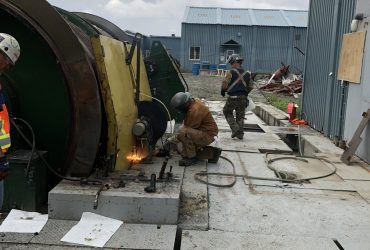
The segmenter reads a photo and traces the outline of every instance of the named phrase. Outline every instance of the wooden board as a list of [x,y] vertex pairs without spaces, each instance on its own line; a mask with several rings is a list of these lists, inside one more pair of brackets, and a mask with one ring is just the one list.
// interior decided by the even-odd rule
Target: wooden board
[[338,80],[343,80],[355,83],[360,83],[361,79],[362,64],[363,60],[364,47],[366,32],[354,32],[356,33],[344,34],[343,37],[342,45],[338,70]]

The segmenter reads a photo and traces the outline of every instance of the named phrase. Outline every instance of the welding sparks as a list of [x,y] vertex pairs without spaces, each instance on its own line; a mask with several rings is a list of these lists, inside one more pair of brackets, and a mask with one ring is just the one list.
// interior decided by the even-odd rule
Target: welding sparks
[[134,162],[137,162],[142,160],[142,157],[136,154],[131,154],[127,156],[127,160]]

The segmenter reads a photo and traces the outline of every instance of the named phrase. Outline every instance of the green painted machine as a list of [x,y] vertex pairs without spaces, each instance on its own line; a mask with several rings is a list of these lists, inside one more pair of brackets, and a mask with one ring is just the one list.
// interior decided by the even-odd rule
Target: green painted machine
[[[5,180],[6,192],[4,210],[27,207],[29,211],[40,210],[40,205],[46,201],[45,194],[64,177],[74,180],[88,180],[93,172],[95,176],[106,175],[115,170],[127,169],[132,162],[128,156],[140,147],[139,140],[132,134],[132,129],[140,119],[145,119],[148,128],[155,132],[151,145],[165,132],[151,124],[152,115],[166,119],[160,124],[166,124],[169,117],[167,110],[170,99],[177,91],[185,91],[187,86],[173,60],[159,42],[154,42],[149,60],[156,63],[156,73],[146,69],[140,50],[141,41],[139,35],[132,37],[105,19],[84,13],[71,13],[52,6],[44,0],[0,0],[0,31],[11,34],[19,41],[21,48],[21,56],[14,68],[0,77],[10,114],[14,119],[11,130],[12,145],[10,154],[11,176]],[[174,111],[170,109],[170,115],[179,120]],[[36,178],[29,182],[30,173]],[[14,192],[15,186],[19,192]]]

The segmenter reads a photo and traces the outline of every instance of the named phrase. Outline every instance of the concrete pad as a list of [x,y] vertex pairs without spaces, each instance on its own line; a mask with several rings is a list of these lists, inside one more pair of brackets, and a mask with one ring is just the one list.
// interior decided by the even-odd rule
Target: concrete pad
[[346,180],[345,182],[349,184],[354,187],[354,189],[358,192],[360,196],[366,200],[366,201],[370,203],[370,181],[350,181]]
[[224,232],[225,231],[205,231],[207,232],[186,230],[182,234],[181,249],[185,250],[190,249],[233,249],[237,250],[242,249],[259,249],[263,250],[268,249],[289,249],[294,250],[298,249],[307,250],[311,249],[314,250],[336,250],[338,249],[331,238],[319,238],[299,236],[291,237],[293,236],[288,236],[284,233],[279,235],[269,235],[250,233]]
[[337,171],[337,175],[339,175],[342,179],[347,180],[370,180],[370,172],[366,170],[362,167],[359,165],[355,164],[351,165],[347,165],[343,163],[336,163]]
[[[121,173],[115,172],[107,179],[102,183],[108,183],[112,188],[102,191],[99,196],[97,209],[94,209],[94,203],[95,197],[100,185],[90,185],[82,186],[78,183],[73,183],[65,180],[58,184],[54,189],[49,192],[49,218],[56,219],[79,220],[83,212],[90,212],[131,223],[176,224],[178,217],[180,192],[184,168],[178,166],[178,162],[179,158],[174,157],[168,160],[167,171],[169,171],[170,166],[173,166],[172,172],[174,175],[174,180],[170,182],[157,182],[157,191],[154,193],[145,193],[144,188],[149,185],[149,181],[126,181],[126,187],[113,188],[114,184],[118,182]],[[154,158],[154,164],[148,164],[139,166],[148,179],[153,172],[158,175],[164,158]]]
[[210,229],[215,230],[280,235],[283,231],[284,235],[301,237],[302,236],[325,238],[353,237],[367,239],[364,246],[370,246],[370,239],[366,236],[370,234],[370,205],[355,193],[316,190],[311,194],[296,192],[299,190],[292,190],[283,192],[275,188],[267,188],[263,191],[257,191],[257,193],[248,192],[243,182],[238,180],[232,188],[225,189],[209,187],[210,205]]
[[[34,234],[30,234],[14,233],[0,233],[0,249],[3,249],[4,244],[9,243],[15,243],[28,244],[35,236]],[[11,249],[13,248],[8,248]]]
[[[129,249],[173,249],[175,242],[177,227],[176,225],[160,225],[138,224],[130,224],[124,223],[107,242],[104,247],[116,249],[120,248]],[[10,242],[15,243],[8,249],[27,249],[31,248],[36,249],[86,249],[91,247],[76,247],[76,244],[69,243],[60,241],[63,237],[78,221],[57,220],[49,219],[42,231],[38,235],[24,234],[16,234],[17,237],[12,240],[2,241],[0,242]],[[21,239],[32,238],[31,240],[24,241]],[[2,243],[1,249],[5,249]],[[28,246],[28,248],[23,248],[24,246]],[[2,236],[1,239],[5,239]]]
[[67,234],[70,229],[78,223],[78,221],[64,220],[59,220],[49,219],[44,227],[40,233],[31,240],[31,243],[36,244],[60,245],[69,246],[74,246],[75,244],[60,241],[63,237],[66,233]]
[[174,248],[177,226],[175,225],[159,225],[137,224],[128,224],[124,223],[116,232],[112,237],[105,245],[105,247],[115,249],[122,249],[120,248],[129,249],[172,249]]
[[[298,179],[310,178],[323,176],[327,175],[331,173],[336,169],[332,165],[318,159],[297,157],[294,159],[284,159],[284,157],[295,157],[293,156],[282,155],[274,154],[270,154],[267,156],[268,160],[272,160],[277,159],[277,160],[269,164],[271,168],[275,169],[279,172],[285,172],[296,175]],[[334,174],[333,175],[326,177],[325,176],[325,180],[339,181],[343,180]]]
[[218,137],[220,141],[219,144],[222,149],[230,150],[245,151],[250,151],[259,152],[259,150],[269,151],[286,152],[292,152],[292,149],[287,146],[277,135],[273,134],[261,133],[250,132],[246,132],[245,131],[243,141],[235,138],[231,138],[231,133],[219,133]]
[[313,135],[318,133],[306,126],[295,126],[291,125],[293,126],[264,126],[260,127],[267,133],[282,134],[289,134],[298,135],[298,134],[305,135],[303,134],[308,135],[306,134]]
[[344,151],[338,147],[335,146],[331,141],[331,140],[323,136],[313,135],[302,135],[302,144],[303,146],[302,151],[303,155],[309,156],[313,156],[317,153],[322,153],[336,155],[341,155]]
[[193,166],[189,166],[185,168],[184,176],[183,180],[181,196],[178,226],[182,229],[204,230],[208,229],[208,186],[195,180],[194,175],[195,173],[203,171],[207,171],[207,167],[206,162],[202,162]]

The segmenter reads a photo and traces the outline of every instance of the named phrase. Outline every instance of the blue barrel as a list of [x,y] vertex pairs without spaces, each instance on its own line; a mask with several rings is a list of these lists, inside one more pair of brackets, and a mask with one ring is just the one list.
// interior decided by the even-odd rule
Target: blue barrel
[[219,64],[218,67],[218,69],[226,69],[226,64]]
[[192,68],[192,74],[195,75],[199,75],[200,65],[200,63],[193,63]]
[[210,65],[208,61],[203,61],[201,67],[201,69],[209,70]]
[[217,70],[217,64],[210,64],[209,69],[212,70]]

